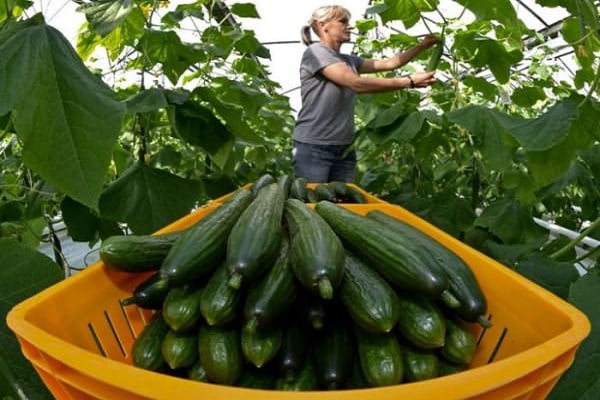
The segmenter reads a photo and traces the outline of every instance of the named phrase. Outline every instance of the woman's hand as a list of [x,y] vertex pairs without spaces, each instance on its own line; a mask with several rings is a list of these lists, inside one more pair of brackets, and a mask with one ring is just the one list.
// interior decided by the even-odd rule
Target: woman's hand
[[436,82],[436,78],[434,76],[435,71],[431,71],[427,72],[419,72],[411,74],[410,77],[414,83],[414,88],[420,88],[429,86]]
[[434,34],[429,34],[431,35],[426,35],[420,42],[418,45],[422,50],[428,49],[436,44],[440,41],[440,37],[439,36]]

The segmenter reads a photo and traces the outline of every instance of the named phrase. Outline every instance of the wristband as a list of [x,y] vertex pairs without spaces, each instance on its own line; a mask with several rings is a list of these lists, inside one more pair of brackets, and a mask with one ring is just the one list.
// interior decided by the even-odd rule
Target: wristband
[[406,75],[405,77],[409,79],[410,83],[410,88],[415,88],[416,86],[414,81],[410,75]]

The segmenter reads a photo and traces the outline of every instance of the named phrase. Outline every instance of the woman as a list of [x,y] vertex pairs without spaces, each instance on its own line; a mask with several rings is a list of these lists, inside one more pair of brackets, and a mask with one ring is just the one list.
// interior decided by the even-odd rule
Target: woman
[[[302,28],[302,42],[308,46],[303,55],[300,67],[302,105],[298,115],[294,131],[293,163],[295,176],[305,178],[308,182],[354,181],[356,158],[354,152],[347,152],[348,146],[352,143],[354,135],[354,101],[355,93],[373,93],[401,89],[426,87],[435,82],[434,71],[417,73],[397,78],[363,77],[359,74],[394,70],[406,64],[421,52],[437,43],[438,39],[433,36],[427,36],[418,44],[406,51],[385,59],[365,59],[352,55],[340,53],[341,45],[350,40],[350,12],[342,6],[333,5],[320,7],[314,11],[308,24]],[[320,38],[317,43],[311,44],[311,30]]]

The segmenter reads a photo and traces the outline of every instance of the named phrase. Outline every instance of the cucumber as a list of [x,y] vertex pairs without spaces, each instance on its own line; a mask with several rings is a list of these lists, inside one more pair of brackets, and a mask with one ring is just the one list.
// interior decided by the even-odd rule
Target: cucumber
[[397,295],[387,282],[374,270],[349,251],[346,251],[344,267],[344,277],[340,289],[340,298],[342,303],[350,316],[358,326],[367,331],[379,333],[390,332],[398,320],[400,311]]
[[243,354],[248,361],[258,368],[263,367],[266,363],[274,358],[281,347],[282,339],[282,329],[278,327],[261,327],[254,329],[244,326],[241,332],[241,346]]
[[447,327],[444,346],[440,350],[440,354],[448,361],[455,364],[466,365],[470,363],[475,353],[477,344],[475,336],[466,323],[448,316],[446,320]]
[[324,200],[334,202],[338,201],[335,193],[327,184],[323,183],[319,183],[315,185],[313,189],[319,201]]
[[206,325],[201,325],[199,329],[198,340],[199,357],[211,382],[226,385],[235,385],[241,377],[244,360],[240,344],[240,332],[238,328],[211,327]]
[[209,279],[201,294],[199,303],[200,311],[207,324],[213,326],[224,326],[240,315],[244,297],[244,293],[242,291],[232,288],[228,283],[229,274],[226,265],[223,264],[215,270]]
[[251,191],[254,197],[256,197],[260,190],[264,187],[272,183],[276,182],[274,177],[270,174],[266,173],[261,176],[253,183],[251,187]]
[[439,367],[438,376],[444,376],[453,374],[467,370],[468,366],[464,364],[455,364],[448,361],[443,357],[439,357]]
[[[211,382],[204,368],[200,359],[197,359],[195,363],[190,367],[186,371],[186,375],[188,379],[201,382]],[[197,352],[197,345],[196,350]]]
[[170,329],[164,338],[161,345],[161,352],[165,361],[171,369],[185,368],[190,367],[197,361],[198,357],[197,332],[194,331],[190,332],[178,333]]
[[329,299],[333,297],[334,290],[338,288],[343,278],[344,262],[344,248],[341,241],[324,219],[300,200],[290,198],[285,201],[284,215],[290,234],[291,263],[295,276],[305,288],[325,299]]
[[239,189],[213,211],[184,232],[174,243],[160,267],[161,277],[167,280],[170,286],[179,286],[198,279],[216,269],[225,257],[228,237],[233,226],[241,214],[253,199],[252,193],[245,189]]
[[401,383],[404,375],[404,368],[401,348],[395,333],[373,333],[365,331],[357,327],[355,330],[356,334],[357,352],[365,379],[370,386],[375,387],[394,385]]
[[354,356],[355,346],[351,329],[351,324],[346,321],[336,319],[319,331],[314,331],[314,336],[310,348],[311,359],[321,388],[329,390],[340,389],[344,388],[348,381],[352,368],[352,364]]
[[160,274],[155,272],[138,284],[134,289],[131,296],[122,300],[121,304],[125,306],[134,304],[141,308],[148,309],[154,309],[158,310],[162,308],[163,302],[170,289],[165,280],[160,279]]
[[440,359],[436,352],[431,350],[426,350],[418,348],[408,343],[401,344],[402,355],[404,370],[404,380],[407,382],[414,382],[426,380],[434,378],[438,376],[440,367]]
[[303,202],[307,201],[307,180],[301,177],[296,177],[292,182],[289,193],[289,198],[294,198],[299,200]]
[[337,204],[326,201],[321,201],[316,204],[315,209],[342,239],[348,248],[374,268],[389,282],[398,287],[410,291],[424,293],[433,298],[448,296],[448,281],[446,275],[430,268],[431,262],[427,262],[414,253],[407,244],[407,240],[400,235],[371,219],[348,210]]
[[423,257],[434,257],[445,271],[449,281],[449,290],[461,305],[454,310],[461,318],[468,322],[477,322],[488,328],[491,324],[485,315],[487,311],[487,300],[477,280],[469,266],[460,257],[436,240],[410,225],[380,210],[372,210],[367,213],[367,217],[371,218],[386,225],[404,235],[410,240],[420,245],[416,251],[420,251]]
[[266,390],[275,388],[275,376],[269,371],[265,371],[265,369],[261,369],[253,367],[250,365],[244,367],[243,371],[237,384],[239,387],[259,389]]
[[285,174],[283,175],[282,175],[277,178],[277,182],[280,186],[283,192],[284,196],[286,200],[289,196],[290,189],[293,179],[289,174]]
[[339,311],[334,308],[330,301],[317,296],[310,294],[302,296],[302,304],[299,310],[302,321],[306,323],[309,328],[316,330],[322,329],[329,322],[327,322],[334,313]]
[[283,326],[282,341],[280,348],[275,360],[277,370],[284,380],[295,380],[300,372],[306,359],[306,353],[307,347],[305,343],[304,333],[301,328],[299,323],[293,319]]
[[347,186],[347,190],[348,192],[346,201],[349,203],[355,203],[362,204],[367,203],[367,201],[364,195],[357,189],[351,186]]
[[305,202],[308,203],[316,203],[319,201],[319,197],[315,190],[312,188],[307,188],[306,191],[306,198]]
[[287,379],[283,377],[278,378],[275,384],[275,388],[278,390],[287,391],[314,391],[319,389],[319,384],[315,369],[308,358],[301,367],[297,375],[291,379]]
[[348,198],[349,192],[349,188],[346,184],[345,182],[337,181],[332,181],[327,184],[328,186],[333,192],[338,201],[342,201]]
[[403,293],[398,291],[397,294],[401,311],[396,327],[399,334],[410,343],[417,347],[424,349],[429,349],[440,348],[444,346],[446,338],[446,319],[440,307],[432,300],[422,295],[418,295],[413,293]]
[[248,292],[245,301],[243,310],[244,314],[244,320],[248,326],[270,326],[287,310],[291,307],[295,300],[297,291],[296,287],[295,278],[291,268],[289,255],[290,251],[289,240],[287,234],[283,234],[281,240],[278,255],[271,269],[262,277],[248,288]]
[[200,300],[202,292],[202,287],[191,284],[170,289],[163,303],[162,310],[162,314],[168,326],[175,332],[183,332],[195,329],[202,318],[200,310]]
[[440,60],[443,54],[444,42],[444,31],[442,28],[442,32],[439,41],[434,47],[427,66],[426,71],[432,71],[436,70]]
[[161,349],[162,343],[169,330],[169,328],[162,316],[160,312],[155,314],[149,322],[143,329],[135,340],[132,347],[131,354],[133,365],[147,370],[156,371],[160,369],[166,364]]
[[157,271],[175,242],[181,236],[182,232],[173,232],[173,233],[157,235],[121,235],[111,236],[105,239],[101,244],[99,250],[99,257],[106,266],[120,271],[131,272]]
[[252,203],[245,209],[231,230],[227,242],[226,264],[230,275],[229,285],[233,288],[238,289],[242,283],[252,281],[264,273],[272,264],[277,254],[281,238],[281,227],[283,214],[284,200],[283,189],[276,183],[270,183],[259,191]]

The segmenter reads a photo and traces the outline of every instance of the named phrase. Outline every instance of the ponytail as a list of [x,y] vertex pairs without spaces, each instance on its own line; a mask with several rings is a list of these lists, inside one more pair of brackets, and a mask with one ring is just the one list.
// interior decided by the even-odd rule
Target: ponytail
[[304,25],[301,29],[301,40],[304,45],[308,46],[312,43],[311,29],[310,25]]

